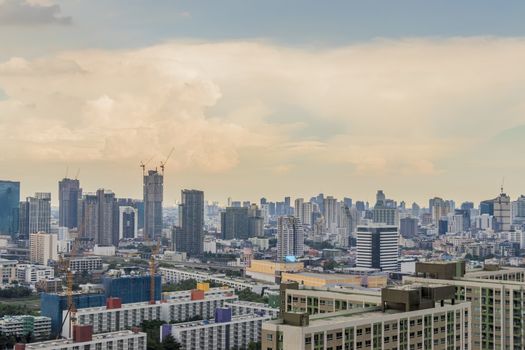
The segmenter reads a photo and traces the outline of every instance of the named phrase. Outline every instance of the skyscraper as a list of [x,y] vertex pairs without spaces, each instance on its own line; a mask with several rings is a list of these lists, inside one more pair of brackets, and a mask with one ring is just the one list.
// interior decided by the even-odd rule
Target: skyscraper
[[501,193],[498,197],[494,199],[494,218],[496,221],[496,230],[501,232],[502,231],[509,231],[511,227],[511,210],[510,197],[503,192],[503,188]]
[[19,220],[20,188],[20,182],[8,181],[0,180],[0,234],[9,235],[14,238],[19,229]]
[[277,235],[277,259],[283,261],[288,256],[300,257],[304,255],[304,232],[302,224],[299,219],[293,216],[284,216],[278,218]]
[[418,230],[418,218],[406,217],[401,219],[400,220],[400,234],[405,238],[413,238],[417,236]]
[[395,202],[391,200],[387,200],[385,195],[382,190],[378,190],[376,197],[376,203],[372,211],[373,215],[373,219],[374,223],[383,223],[389,225],[398,225],[398,214]]
[[221,214],[221,230],[222,238],[226,240],[234,239],[246,239],[250,237],[249,232],[249,222],[248,213],[249,209],[245,207],[227,207]]
[[119,231],[114,227],[116,214],[115,211],[115,194],[111,191],[100,189],[97,191],[98,217],[98,227],[95,242],[100,245],[109,245],[118,243],[118,236],[115,240],[115,231]]
[[92,239],[94,241],[98,235],[98,199],[96,194],[88,193],[83,195],[82,199],[79,202],[78,210],[79,214],[78,223],[79,227],[79,231],[80,237]]
[[50,233],[51,229],[51,193],[35,193],[35,197],[27,197],[26,201],[20,204],[20,212],[19,216],[20,222],[20,232],[19,239],[28,239],[30,234],[40,232]]
[[147,175],[145,174],[143,178],[144,209],[144,239],[155,240],[161,236],[163,223],[162,222],[163,183],[163,175],[156,170],[149,170]]
[[337,199],[331,196],[327,196],[323,201],[323,215],[325,222],[327,228],[330,233],[334,233],[338,225],[338,221],[339,207]]
[[59,227],[78,228],[78,209],[79,201],[82,196],[82,189],[81,191],[79,180],[75,179],[63,178],[59,183]]
[[203,247],[204,206],[204,192],[197,190],[181,190],[181,197],[182,200],[179,206],[179,224],[180,230],[176,236],[176,249],[180,252],[185,252],[189,255],[202,255]]
[[32,263],[36,263],[44,265],[48,265],[47,264],[49,260],[58,260],[58,252],[57,235],[39,232],[40,233],[30,233],[30,260]]
[[357,226],[357,257],[356,266],[366,268],[375,268],[384,271],[398,271],[398,265],[399,252],[398,241],[398,230],[396,226],[381,224],[374,224],[366,226]]
[[119,239],[132,238],[136,238],[138,230],[138,210],[130,206],[119,206]]

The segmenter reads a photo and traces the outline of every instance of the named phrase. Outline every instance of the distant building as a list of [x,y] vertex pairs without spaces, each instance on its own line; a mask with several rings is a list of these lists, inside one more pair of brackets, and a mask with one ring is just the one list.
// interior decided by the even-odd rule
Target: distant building
[[510,196],[506,195],[503,191],[498,197],[494,199],[494,218],[496,222],[496,230],[500,232],[505,232],[511,230],[511,211]]
[[376,203],[372,211],[373,215],[373,223],[383,223],[389,225],[398,225],[398,214],[397,209],[395,203],[391,200],[387,200],[385,195],[382,190],[379,190],[376,195]]
[[82,197],[82,190],[80,186],[79,180],[75,179],[63,178],[59,183],[59,227],[75,228],[78,227],[78,209],[79,201]]
[[0,333],[8,337],[12,336],[17,338],[21,338],[30,335],[35,340],[46,340],[49,338],[51,331],[51,318],[43,316],[20,315],[18,316],[5,316],[0,319]]
[[356,266],[363,268],[375,268],[384,271],[398,271],[399,250],[398,241],[398,229],[396,226],[381,224],[373,224],[368,226],[357,226],[357,261]]
[[129,238],[137,238],[138,234],[138,220],[139,216],[138,213],[138,209],[134,208],[130,206],[119,206],[119,240]]
[[[115,278],[111,277],[103,277],[102,282],[104,286],[106,298],[113,297],[120,298],[123,304],[150,301],[150,284],[151,280],[149,275],[143,276],[128,276]],[[155,275],[155,293],[154,300],[161,300],[161,275]]]
[[97,271],[102,270],[102,258],[98,256],[80,256],[78,257],[71,257],[68,259],[69,263],[69,267],[71,271],[78,273]]
[[221,214],[221,229],[222,239],[229,240],[234,239],[246,239],[250,237],[249,232],[248,212],[248,208],[244,207],[227,207]]
[[30,234],[30,259],[31,263],[35,263],[43,265],[47,265],[50,260],[58,261],[58,249],[57,234],[52,234],[39,232]]
[[402,236],[406,238],[412,238],[418,235],[418,218],[407,217],[405,218],[400,219],[400,231],[399,229],[401,236]]
[[181,194],[182,200],[181,204],[179,206],[179,220],[180,234],[176,235],[176,242],[175,246],[178,252],[185,252],[189,255],[199,255],[203,253],[204,219],[204,192],[197,190],[182,190]]
[[115,220],[118,216],[116,200],[115,195],[111,190],[100,189],[94,194],[85,194],[80,202],[79,209],[79,229],[80,237],[92,239],[95,244],[102,245],[114,245],[118,244],[118,221]]
[[20,182],[8,181],[0,180],[0,235],[8,235],[14,238],[18,232],[19,222],[20,189]]
[[163,188],[163,174],[158,172],[157,170],[149,170],[147,174],[144,175],[143,180],[144,208],[144,238],[151,240],[155,240],[161,236],[163,224],[162,219]]
[[16,265],[16,279],[20,282],[34,285],[35,284],[43,280],[54,279],[54,268],[47,266],[43,265],[21,264]]
[[304,255],[304,230],[302,224],[298,218],[291,216],[286,216],[282,217],[279,217],[277,227],[277,258],[282,261],[288,256],[300,257]]
[[50,233],[51,229],[51,193],[35,193],[35,197],[27,197],[26,201],[21,203],[20,208],[19,221],[20,219],[20,239],[28,239],[31,233],[41,232]]

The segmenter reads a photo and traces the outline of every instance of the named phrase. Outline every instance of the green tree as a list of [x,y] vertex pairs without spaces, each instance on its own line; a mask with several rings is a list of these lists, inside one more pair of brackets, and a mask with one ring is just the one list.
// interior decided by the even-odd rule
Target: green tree
[[180,344],[174,339],[172,335],[169,335],[165,337],[162,343],[163,349],[166,350],[180,350],[181,348],[181,344]]

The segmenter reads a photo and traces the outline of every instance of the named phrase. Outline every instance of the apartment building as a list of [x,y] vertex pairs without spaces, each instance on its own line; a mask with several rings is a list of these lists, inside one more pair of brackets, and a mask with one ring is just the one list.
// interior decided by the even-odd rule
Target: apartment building
[[42,265],[24,264],[18,264],[16,267],[16,279],[20,282],[24,282],[28,284],[34,284],[39,282],[43,280],[52,279],[54,278],[54,269],[51,267]]
[[525,312],[525,270],[520,268],[502,268],[487,266],[485,270],[465,273],[465,266],[463,261],[446,263],[439,262],[421,263],[416,263],[416,276],[405,276],[403,282],[409,284],[432,285],[436,283],[455,287],[456,300],[470,302],[472,306],[472,326],[471,335],[472,349],[525,349],[525,325],[522,320]]
[[224,307],[232,310],[232,315],[235,316],[245,315],[249,314],[270,315],[272,319],[279,317],[279,309],[270,307],[266,304],[246,301],[237,300],[230,302],[225,302]]
[[249,314],[238,316],[232,316],[232,310],[225,308],[216,310],[215,319],[177,324],[166,324],[160,327],[160,337],[161,340],[168,335],[172,335],[176,341],[182,345],[182,349],[188,350],[192,349],[207,350],[227,350],[235,348],[247,348],[250,343],[260,341],[261,337],[261,329],[263,322],[271,320],[271,315],[265,315]]
[[471,318],[471,306],[469,302],[455,303],[454,287],[436,285],[431,287],[403,286],[383,289],[381,293],[381,306],[363,308],[311,315],[305,313],[285,312],[281,319],[264,322],[262,328],[262,349],[269,350],[283,349],[288,350],[366,350],[379,349],[386,350],[447,349],[461,350],[471,349],[469,334]]
[[0,333],[6,336],[24,337],[30,334],[33,339],[40,340],[48,339],[51,332],[51,318],[43,316],[21,315],[16,316],[5,316],[0,319]]
[[16,277],[16,266],[18,262],[19,261],[13,260],[11,260],[0,258],[0,284],[7,284],[12,282]]
[[78,273],[95,271],[102,270],[102,261],[101,257],[93,256],[86,256],[84,257],[73,257],[69,259],[69,268],[73,271]]
[[[145,320],[162,320],[166,322],[181,322],[189,320],[196,317],[203,319],[213,318],[216,309],[223,306],[225,302],[237,301],[238,297],[229,289],[219,291],[216,289],[206,295],[204,291],[194,290],[190,292],[178,292],[180,296],[172,295],[172,299],[164,300],[153,305],[148,302],[132,303],[122,304],[118,298],[109,298],[105,306],[85,308],[78,309],[76,313],[77,323],[80,325],[92,325],[94,333],[103,333],[123,330],[128,329],[134,326],[138,326]],[[67,337],[71,337],[71,326],[69,316],[66,309],[62,314],[66,320],[62,332],[62,336]]]

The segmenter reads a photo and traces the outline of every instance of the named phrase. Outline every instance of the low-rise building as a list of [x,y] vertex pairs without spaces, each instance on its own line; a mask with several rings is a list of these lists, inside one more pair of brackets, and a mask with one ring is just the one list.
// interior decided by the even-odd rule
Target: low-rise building
[[365,285],[371,288],[382,288],[387,286],[388,278],[385,274],[378,274],[366,276],[367,275],[351,274],[325,274],[305,272],[301,272],[297,273],[282,273],[282,283],[287,282],[295,282],[310,287],[326,287],[332,285],[348,285],[363,286]]
[[233,316],[237,316],[249,314],[269,315],[273,318],[277,318],[279,315],[279,309],[271,307],[268,304],[245,301],[237,300],[230,302],[225,302],[224,307],[232,310]]
[[23,345],[19,348],[27,350],[80,350],[99,350],[103,349],[126,350],[146,350],[147,346],[147,334],[142,332],[127,330],[123,331],[99,334],[93,335],[87,327],[79,326],[72,339],[61,339],[32,343]]
[[86,256],[84,257],[71,257],[69,260],[69,268],[74,272],[78,273],[95,271],[102,270],[102,261],[101,257],[95,256]]
[[18,264],[16,267],[16,277],[19,282],[23,282],[29,284],[34,284],[40,281],[47,279],[54,279],[54,269],[51,267],[42,265],[24,264]]
[[51,318],[43,316],[20,315],[18,316],[5,316],[0,319],[0,333],[6,336],[24,337],[30,335],[35,340],[46,340],[49,338],[51,331]]
[[304,263],[300,262],[277,262],[269,260],[251,260],[250,265],[246,269],[246,275],[251,277],[254,279],[274,283],[281,281],[281,274],[285,272],[300,272],[304,270]]
[[251,342],[259,342],[261,338],[261,329],[263,322],[270,320],[272,316],[266,315],[249,314],[238,316],[232,316],[232,309],[217,309],[215,319],[177,324],[166,324],[161,326],[160,333],[161,340],[170,334],[178,342],[182,345],[182,349],[189,350],[193,349],[206,350],[226,350],[236,348],[247,348]]
[[16,266],[18,262],[16,260],[0,259],[0,284],[8,284],[15,280],[16,278]]

